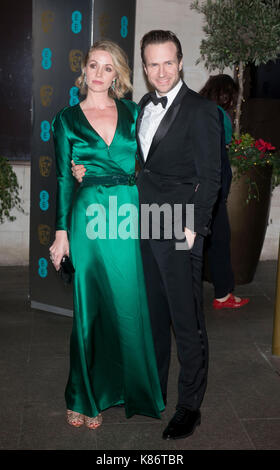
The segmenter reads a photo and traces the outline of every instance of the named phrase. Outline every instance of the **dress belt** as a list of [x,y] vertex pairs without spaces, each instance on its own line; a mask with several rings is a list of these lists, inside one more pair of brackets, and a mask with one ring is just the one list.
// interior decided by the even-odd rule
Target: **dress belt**
[[102,176],[98,176],[94,175],[84,176],[84,177],[80,186],[102,185],[106,186],[106,185],[110,186],[119,185],[127,185],[131,186],[135,185],[136,177],[135,179],[135,174],[113,174],[115,175]]

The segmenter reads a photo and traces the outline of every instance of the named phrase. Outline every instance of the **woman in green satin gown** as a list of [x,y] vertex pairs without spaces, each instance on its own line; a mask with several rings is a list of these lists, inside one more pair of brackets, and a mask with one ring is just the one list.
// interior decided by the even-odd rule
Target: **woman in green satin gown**
[[[53,131],[56,156],[58,189],[57,201],[56,238],[50,249],[50,256],[57,271],[63,256],[69,254],[75,269],[74,280],[74,305],[73,326],[70,345],[70,372],[65,394],[68,423],[78,427],[85,423],[90,429],[101,425],[101,411],[113,406],[124,404],[126,416],[141,414],[159,418],[164,408],[159,382],[149,317],[139,241],[137,236],[138,218],[134,227],[132,218],[127,224],[127,210],[138,207],[138,193],[134,179],[136,148],[135,130],[138,108],[136,104],[121,97],[130,89],[129,71],[124,53],[117,45],[109,41],[100,41],[92,46],[86,57],[81,76],[78,80],[81,92],[86,90],[86,99],[79,104],[65,108],[58,113],[53,122]],[[76,183],[71,171],[71,160],[86,167],[86,175],[76,191]]]

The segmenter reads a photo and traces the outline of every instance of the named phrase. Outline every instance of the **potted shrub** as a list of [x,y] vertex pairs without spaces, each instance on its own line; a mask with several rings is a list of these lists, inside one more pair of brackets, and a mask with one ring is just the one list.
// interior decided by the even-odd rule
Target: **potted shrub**
[[220,74],[227,67],[231,67],[239,84],[239,91],[237,101],[234,124],[234,138],[229,149],[229,155],[233,171],[233,180],[228,201],[228,210],[231,228],[231,241],[232,263],[236,284],[248,283],[253,279],[261,251],[265,235],[269,213],[272,188],[279,184],[279,155],[271,144],[263,141],[261,135],[253,137],[240,130],[240,119],[244,97],[244,69],[247,64],[252,63],[257,66],[277,59],[280,53],[280,0],[209,0],[203,1],[195,0],[190,7],[204,15],[204,21],[203,30],[206,36],[201,40],[200,51],[201,56],[197,62],[204,61],[206,68],[210,71],[218,69]]
[[260,201],[259,187],[254,176],[255,174],[268,172],[271,176],[272,190],[280,183],[280,159],[279,152],[275,152],[276,148],[269,143],[260,138],[256,140],[248,133],[246,133],[237,138],[236,133],[228,149],[229,158],[234,171],[234,180],[236,181],[243,176],[246,176],[247,180],[247,186],[248,192],[245,199],[246,205],[252,200]]
[[241,134],[240,139],[234,138],[229,148],[229,156],[233,171],[233,180],[228,201],[228,209],[231,228],[231,242],[232,262],[236,283],[241,284],[251,282],[255,273],[265,237],[269,214],[272,189],[280,183],[280,157],[271,144],[260,139],[256,140],[249,134]]
[[21,200],[19,196],[19,190],[20,188],[18,184],[17,177],[11,165],[8,160],[4,157],[0,156],[0,221],[1,225],[5,220],[11,221],[15,221],[16,217],[11,215],[11,209],[16,208],[22,212],[24,212],[21,206]]

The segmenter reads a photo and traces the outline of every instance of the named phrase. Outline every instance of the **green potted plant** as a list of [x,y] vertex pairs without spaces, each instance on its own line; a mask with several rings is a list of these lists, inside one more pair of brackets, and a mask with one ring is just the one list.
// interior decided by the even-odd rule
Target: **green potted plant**
[[17,179],[17,177],[11,165],[8,160],[4,157],[0,156],[0,225],[6,220],[13,221],[17,218],[11,214],[11,211],[14,207],[24,213],[24,211],[21,205],[21,200],[19,196],[19,192],[20,188]]
[[233,138],[229,150],[229,156],[233,172],[233,179],[228,200],[228,210],[232,233],[231,242],[232,262],[236,283],[241,284],[251,282],[255,273],[265,237],[269,214],[272,189],[280,183],[280,157],[274,146],[262,139],[254,139],[248,132],[240,135],[239,139]]
[[203,30],[205,35],[200,44],[200,57],[197,62],[204,61],[206,67],[209,71],[218,70],[220,74],[227,67],[231,67],[239,84],[239,91],[237,101],[234,124],[234,138],[229,148],[229,154],[234,176],[228,201],[228,208],[232,238],[231,246],[232,256],[232,262],[236,284],[249,283],[253,278],[262,248],[268,220],[271,194],[272,190],[279,182],[280,157],[271,144],[265,143],[260,135],[252,137],[241,129],[240,120],[244,98],[244,70],[247,64],[252,63],[257,66],[277,59],[280,53],[280,0],[209,0],[203,1],[195,0],[190,6],[204,16]]
[[229,157],[231,164],[234,169],[234,177],[236,181],[243,176],[247,177],[248,194],[245,201],[248,205],[250,201],[254,199],[260,202],[260,195],[258,186],[254,176],[254,174],[262,173],[268,170],[272,176],[272,191],[280,182],[280,157],[279,152],[275,152],[276,148],[269,143],[260,138],[256,140],[248,133],[244,133],[239,138],[235,135],[228,149]]

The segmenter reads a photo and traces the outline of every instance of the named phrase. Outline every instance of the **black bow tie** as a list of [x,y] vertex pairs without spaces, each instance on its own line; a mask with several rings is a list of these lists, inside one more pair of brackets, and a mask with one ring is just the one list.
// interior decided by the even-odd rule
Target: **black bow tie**
[[160,97],[159,99],[155,93],[151,93],[150,96],[150,98],[154,105],[159,105],[157,104],[161,103],[163,108],[165,108],[168,100],[166,96]]

